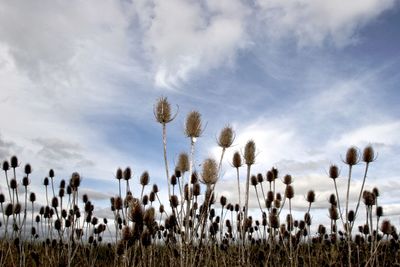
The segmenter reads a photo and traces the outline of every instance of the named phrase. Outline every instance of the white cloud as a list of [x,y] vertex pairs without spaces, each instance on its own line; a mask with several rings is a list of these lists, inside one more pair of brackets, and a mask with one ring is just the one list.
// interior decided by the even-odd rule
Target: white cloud
[[348,1],[344,0],[336,1],[310,0],[312,1],[298,0],[294,1],[288,0],[258,0],[257,2],[261,9],[260,16],[267,26],[267,32],[273,38],[278,38],[292,36],[296,39],[300,46],[317,45],[323,45],[326,41],[332,42],[336,45],[341,46],[357,41],[357,30],[390,8],[395,4],[396,0],[386,0],[382,1],[376,0],[364,0]]

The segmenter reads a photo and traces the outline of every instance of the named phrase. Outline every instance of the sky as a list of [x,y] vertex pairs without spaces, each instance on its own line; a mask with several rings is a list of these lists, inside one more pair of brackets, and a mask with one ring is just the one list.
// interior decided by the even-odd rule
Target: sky
[[[248,140],[253,139],[258,150],[253,173],[264,173],[273,166],[278,168],[282,177],[286,172],[293,176],[296,195],[294,209],[300,213],[306,209],[305,195],[310,188],[317,192],[316,212],[323,221],[327,219],[328,196],[335,191],[327,173],[330,164],[338,164],[343,172],[338,182],[341,195],[345,192],[347,168],[341,160],[350,146],[357,146],[360,150],[371,144],[379,155],[368,173],[366,190],[378,185],[385,214],[400,223],[399,173],[400,135],[400,2],[396,0],[340,0],[334,1],[312,0],[237,0],[203,1],[181,0],[21,1],[1,1],[0,6],[0,161],[17,154],[22,165],[29,163],[33,165],[32,190],[42,190],[40,186],[49,169],[55,169],[57,179],[69,179],[72,172],[77,171],[83,176],[82,190],[98,203],[97,213],[108,217],[108,198],[117,194],[118,185],[114,177],[116,168],[130,166],[134,173],[135,190],[139,191],[138,178],[143,171],[149,171],[151,182],[159,185],[162,195],[166,196],[166,181],[163,164],[161,126],[154,120],[153,107],[159,97],[167,97],[178,116],[168,126],[168,158],[172,170],[180,152],[189,152],[189,139],[184,136],[185,117],[193,109],[202,113],[204,131],[196,144],[195,165],[199,171],[201,162],[207,157],[219,158],[220,150],[215,141],[219,132],[226,125],[232,125],[236,133],[235,145],[227,151],[216,190],[218,196],[227,195],[228,202],[237,203],[236,180],[230,163],[233,151],[241,151]],[[352,200],[356,199],[364,166],[358,164],[352,184]],[[251,206],[257,208],[257,203],[252,190]],[[0,183],[3,192],[6,185],[2,176]],[[245,173],[243,168],[241,177],[243,186]]]

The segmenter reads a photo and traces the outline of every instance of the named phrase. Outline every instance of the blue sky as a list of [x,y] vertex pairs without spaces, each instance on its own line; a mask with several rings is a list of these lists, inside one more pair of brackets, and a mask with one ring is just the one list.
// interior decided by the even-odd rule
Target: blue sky
[[[361,148],[372,143],[379,155],[370,172],[367,189],[377,185],[381,187],[387,214],[400,215],[400,199],[394,190],[399,185],[400,123],[400,93],[398,87],[400,83],[400,6],[397,0],[322,1],[318,0],[190,1],[186,0],[150,1],[43,1],[39,4],[25,1],[0,1],[0,160],[7,159],[16,153],[22,163],[31,162],[34,170],[32,182],[36,189],[49,168],[54,168],[60,179],[67,178],[74,170],[82,173],[84,189],[101,202],[118,191],[113,176],[117,167],[131,166],[137,178],[145,170],[149,171],[153,182],[165,187],[160,125],[155,122],[152,109],[158,97],[166,96],[173,105],[179,105],[178,117],[169,125],[169,156],[171,169],[179,153],[189,149],[189,141],[183,134],[185,115],[192,110],[199,110],[207,127],[196,146],[196,165],[208,156],[219,157],[219,151],[214,140],[225,124],[231,124],[236,132],[235,147],[228,152],[217,194],[225,194],[235,202],[233,173],[228,162],[233,151],[242,149],[248,139],[255,139],[258,155],[254,171],[263,173],[273,165],[278,167],[282,174],[291,173],[294,177],[300,211],[308,188],[316,190],[320,207],[326,207],[327,199],[333,188],[325,173],[330,163],[341,164],[340,158],[351,144]],[[354,186],[360,185],[356,178]]]

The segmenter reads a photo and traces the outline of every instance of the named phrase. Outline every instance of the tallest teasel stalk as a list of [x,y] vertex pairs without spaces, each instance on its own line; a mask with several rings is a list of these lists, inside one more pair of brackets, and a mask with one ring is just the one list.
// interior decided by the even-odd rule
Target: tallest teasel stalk
[[246,220],[248,215],[248,209],[249,191],[250,175],[251,167],[255,162],[255,154],[256,148],[255,143],[253,140],[249,140],[246,144],[245,148],[244,153],[245,164],[247,165],[247,175],[246,184],[245,207],[244,220]]
[[168,191],[169,199],[171,196],[170,188],[171,186],[170,184],[169,173],[167,155],[167,150],[166,129],[166,124],[172,121],[176,117],[177,113],[177,112],[172,117],[171,112],[171,107],[166,97],[161,97],[157,102],[154,108],[153,112],[156,119],[162,126],[163,149],[164,154],[165,168],[168,187]]

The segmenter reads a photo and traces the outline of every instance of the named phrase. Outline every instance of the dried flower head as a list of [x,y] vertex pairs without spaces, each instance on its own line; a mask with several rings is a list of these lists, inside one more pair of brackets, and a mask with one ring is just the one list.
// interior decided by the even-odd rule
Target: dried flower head
[[231,126],[225,126],[221,131],[220,135],[218,139],[218,145],[223,148],[229,148],[233,143],[235,138],[235,134]]
[[168,123],[174,119],[176,117],[172,117],[171,112],[171,107],[166,97],[160,97],[157,102],[154,108],[154,114],[157,121],[158,122],[162,124],[164,124]]
[[140,184],[143,186],[145,186],[149,184],[150,177],[148,172],[146,171],[144,171],[140,177]]
[[3,161],[2,167],[3,171],[8,171],[9,169],[10,168],[9,163],[8,161]]
[[130,180],[132,176],[132,172],[130,167],[126,167],[124,171],[123,172],[123,176],[124,180]]
[[256,146],[254,141],[253,140],[249,140],[246,144],[245,146],[244,155],[245,163],[248,165],[253,165],[255,162],[255,158]]
[[17,168],[19,164],[18,162],[18,158],[16,156],[12,156],[10,160],[11,166],[13,168]]
[[383,234],[388,235],[392,233],[392,229],[391,224],[389,220],[384,220],[381,225],[381,230]]
[[186,119],[185,131],[185,135],[186,133],[187,137],[196,138],[200,136],[202,131],[202,128],[201,115],[199,112],[195,111],[191,111],[188,115]]
[[250,179],[252,187],[253,186],[257,186],[258,182],[257,177],[254,175],[252,175]]
[[30,164],[26,164],[24,170],[25,174],[27,175],[31,174],[32,170],[31,165]]
[[314,202],[315,202],[315,192],[312,190],[310,190],[307,194],[307,202],[311,203],[310,204]]
[[204,161],[202,167],[202,181],[206,184],[214,184],[217,182],[218,178],[218,167],[217,162],[213,159],[209,158],[205,160]]
[[70,185],[72,189],[76,191],[77,189],[80,185],[81,180],[80,176],[78,172],[73,172],[75,173],[72,173],[70,181]]
[[292,176],[288,174],[284,176],[283,183],[286,185],[290,185],[292,182]]
[[242,165],[242,159],[240,154],[237,150],[233,155],[232,163],[233,167],[238,168],[240,168]]
[[339,168],[335,165],[331,165],[329,169],[329,176],[331,179],[335,179],[339,177],[340,173]]
[[374,150],[371,145],[367,146],[363,151],[362,160],[367,163],[369,163],[373,162],[376,158],[375,159],[375,154]]
[[185,173],[185,172],[189,171],[190,164],[189,163],[189,157],[187,153],[180,153],[178,158],[178,162],[176,167],[181,173]]
[[286,198],[290,199],[294,197],[294,190],[293,186],[289,185],[286,187],[285,194]]
[[360,158],[358,149],[355,147],[351,147],[347,150],[346,154],[345,163],[349,165],[350,166],[356,165],[359,161]]

